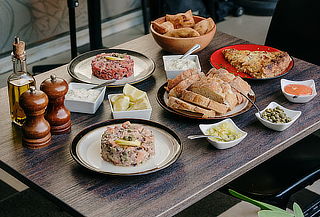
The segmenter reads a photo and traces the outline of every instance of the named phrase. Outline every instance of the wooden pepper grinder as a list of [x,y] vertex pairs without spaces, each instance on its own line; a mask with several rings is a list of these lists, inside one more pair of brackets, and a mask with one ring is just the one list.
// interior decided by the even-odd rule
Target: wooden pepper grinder
[[48,79],[44,80],[40,86],[40,89],[48,95],[49,100],[49,104],[45,116],[46,120],[50,123],[51,127],[51,134],[60,134],[69,133],[71,129],[71,121],[70,116],[71,118],[70,112],[64,105],[65,94],[66,95],[68,91],[68,84],[64,79],[56,77],[55,75],[51,75]]
[[51,140],[50,125],[45,119],[44,116],[45,110],[48,104],[48,98],[46,94],[42,91],[36,90],[34,86],[31,86],[30,89],[25,92],[20,96],[19,101],[20,106],[24,111],[26,115],[26,120],[22,127],[23,139],[22,137],[23,144],[29,148],[34,149],[40,148],[49,145]]

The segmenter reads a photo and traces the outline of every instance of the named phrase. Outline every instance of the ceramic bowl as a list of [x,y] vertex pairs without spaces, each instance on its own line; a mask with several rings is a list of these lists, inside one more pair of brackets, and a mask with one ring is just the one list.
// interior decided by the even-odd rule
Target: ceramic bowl
[[[292,102],[297,103],[304,103],[308,102],[314,98],[317,94],[314,80],[297,81],[293,81],[285,79],[281,79],[281,88],[282,92],[287,99]],[[290,84],[299,84],[308,86],[312,88],[312,94],[310,95],[296,95],[290,94],[284,91],[284,87]]]
[[[177,38],[173,37],[165,36],[155,31],[151,25],[150,27],[151,33],[154,39],[160,47],[161,47],[165,50],[174,54],[183,54],[191,48],[196,44],[200,44],[201,48],[196,51],[198,52],[202,50],[210,43],[214,36],[216,32],[216,24],[214,27],[211,31],[203,35],[197,37],[183,38]],[[199,22],[202,20],[207,19],[202,17],[197,16],[193,16],[195,23]],[[162,17],[157,19],[153,22],[161,23],[165,22],[165,17]]]
[[[97,97],[93,102],[84,100],[84,99],[81,100],[69,99],[67,94],[64,102],[66,107],[67,108],[72,112],[77,112],[81,113],[94,114],[101,104],[104,98],[105,94],[106,87],[102,87],[95,90],[100,91],[99,95]],[[74,89],[89,89],[95,86],[97,86],[96,85],[81,83],[75,83],[71,82],[70,84],[69,82],[69,90]]]
[[301,111],[297,111],[288,109],[282,106],[275,102],[271,102],[266,108],[261,111],[261,113],[267,109],[268,108],[274,109],[274,108],[278,106],[283,109],[286,115],[292,119],[293,120],[288,123],[273,123],[267,120],[262,118],[259,113],[255,113],[256,116],[261,123],[265,126],[276,131],[282,131],[286,129],[292,125],[299,117],[301,115]]
[[243,131],[237,127],[235,123],[229,118],[214,124],[201,124],[199,125],[200,129],[204,135],[207,135],[206,131],[213,127],[217,126],[225,122],[229,122],[236,130],[236,131],[241,133],[242,135],[241,137],[235,140],[226,142],[213,140],[214,139],[207,138],[207,139],[215,148],[220,149],[225,149],[230,148],[238,144],[247,136],[247,132]]
[[149,100],[147,96],[147,99],[150,106],[150,109],[139,110],[121,111],[114,111],[113,106],[111,102],[111,98],[114,96],[119,95],[124,95],[122,94],[109,94],[108,96],[108,100],[110,105],[111,111],[114,119],[129,118],[141,119],[150,120],[151,115],[152,111],[151,105]]
[[[175,59],[177,59],[183,55],[166,55],[168,56],[163,56],[164,68],[166,72],[167,79],[173,79],[182,72],[190,68],[182,69],[184,70],[179,69],[175,70],[170,69],[168,65],[169,62]],[[191,55],[185,58],[188,59],[189,59],[195,62],[196,63],[196,67],[200,72],[201,70],[201,68],[198,56],[196,55]]]

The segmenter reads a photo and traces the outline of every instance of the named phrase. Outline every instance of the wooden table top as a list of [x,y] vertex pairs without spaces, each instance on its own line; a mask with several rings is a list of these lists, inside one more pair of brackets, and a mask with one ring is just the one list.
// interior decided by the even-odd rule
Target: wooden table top
[[[111,113],[107,98],[108,93],[121,93],[123,88],[113,88],[107,89],[105,99],[95,115],[90,115],[73,113],[71,118],[73,124],[71,133],[66,135],[53,136],[52,144],[48,147],[37,150],[30,150],[21,146],[21,133],[19,128],[10,123],[7,88],[2,88],[0,92],[1,105],[0,114],[0,134],[1,138],[0,147],[0,166],[7,171],[65,208],[74,215],[99,216],[170,216],[175,214],[215,191],[237,177],[285,149],[297,141],[320,128],[320,98],[318,94],[311,102],[304,104],[293,104],[286,100],[280,89],[280,79],[250,82],[257,97],[257,103],[260,108],[267,106],[273,100],[288,108],[302,111],[301,117],[288,129],[282,132],[275,132],[263,126],[255,117],[253,108],[244,114],[232,118],[239,127],[248,133],[247,137],[238,145],[230,149],[218,150],[213,147],[205,140],[187,140],[186,135],[201,133],[198,127],[198,123],[210,123],[215,121],[198,120],[183,118],[164,111],[156,101],[156,94],[158,89],[165,81],[165,74],[161,57],[166,54],[154,41],[150,34],[116,47],[141,52],[155,61],[156,67],[153,76],[135,86],[147,92],[153,108],[151,119],[164,125],[175,131],[182,141],[184,148],[180,158],[172,165],[165,169],[149,175],[130,177],[121,177],[102,175],[85,170],[73,160],[69,152],[69,148],[73,139],[83,128],[95,123],[111,119]],[[211,44],[198,54],[204,73],[210,69],[209,58],[212,52],[222,47],[247,42],[232,36],[217,32]],[[298,80],[315,79],[316,84],[320,83],[320,67],[294,58],[295,63],[293,68],[284,78]],[[47,77],[53,73],[70,81],[72,80],[66,70],[66,65],[35,77],[39,85]],[[315,85],[319,93],[319,85]]]

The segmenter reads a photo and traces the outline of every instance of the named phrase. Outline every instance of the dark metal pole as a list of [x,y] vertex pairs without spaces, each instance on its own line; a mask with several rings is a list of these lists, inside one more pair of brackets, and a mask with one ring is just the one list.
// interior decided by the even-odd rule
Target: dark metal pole
[[69,18],[70,36],[71,51],[71,55],[72,59],[76,57],[77,55],[77,46],[76,29],[76,22],[75,11],[75,7],[78,7],[79,3],[78,0],[68,0]]
[[145,34],[149,34],[149,16],[147,4],[146,0],[141,0],[142,11],[143,13],[144,28]]
[[103,48],[102,40],[101,27],[101,5],[100,0],[87,0],[88,16],[90,44],[90,49],[93,50]]

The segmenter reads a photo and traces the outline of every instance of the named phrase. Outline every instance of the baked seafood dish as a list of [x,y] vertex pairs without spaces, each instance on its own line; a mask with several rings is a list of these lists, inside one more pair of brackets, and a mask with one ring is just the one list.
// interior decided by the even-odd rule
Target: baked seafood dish
[[126,166],[126,167],[139,165],[143,163],[152,157],[155,153],[155,139],[153,133],[148,129],[139,124],[133,124],[128,121],[119,126],[107,127],[106,131],[103,134],[101,140],[101,155],[103,159],[116,165],[121,166]]
[[119,80],[124,78],[125,77],[129,77],[133,75],[134,71],[134,61],[129,55],[117,53],[102,53],[95,56],[91,63],[92,70],[92,74],[97,77],[101,79],[109,80],[114,79]]

